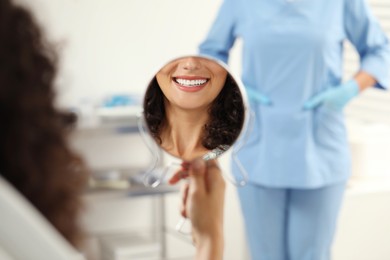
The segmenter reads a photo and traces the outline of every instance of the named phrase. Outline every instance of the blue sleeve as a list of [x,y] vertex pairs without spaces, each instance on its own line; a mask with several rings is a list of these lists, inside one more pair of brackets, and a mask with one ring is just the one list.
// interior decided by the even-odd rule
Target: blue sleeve
[[216,18],[207,36],[204,41],[200,44],[199,49],[199,54],[213,57],[226,63],[228,62],[229,56],[229,52],[234,43],[236,36],[235,34],[236,22],[238,16],[237,14],[237,10],[234,6],[234,0],[224,0],[220,8]]
[[390,48],[389,41],[376,18],[372,14],[366,0],[345,0],[345,27],[348,39],[355,47],[359,54],[361,63],[360,68],[363,71],[367,72],[375,78],[377,82],[376,87],[388,89],[390,85]]

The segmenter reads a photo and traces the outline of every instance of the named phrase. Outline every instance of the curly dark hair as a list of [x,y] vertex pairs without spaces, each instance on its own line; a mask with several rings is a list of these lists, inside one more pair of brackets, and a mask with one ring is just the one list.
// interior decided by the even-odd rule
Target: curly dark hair
[[[204,128],[204,135],[202,138],[202,144],[206,149],[211,150],[224,145],[231,146],[239,135],[242,129],[244,121],[244,104],[241,92],[236,82],[229,72],[228,74],[223,88],[211,105],[209,109],[209,119]],[[148,87],[145,95],[143,104],[145,121],[150,132],[154,139],[160,144],[162,143],[160,136],[163,129],[166,123],[166,114],[164,104],[164,95],[157,81],[156,77],[154,77]]]
[[83,162],[78,156],[71,151],[67,142],[70,124],[73,120],[71,115],[55,108],[55,100],[54,81],[56,73],[56,59],[53,51],[44,41],[40,29],[31,14],[24,8],[14,4],[9,0],[0,0],[0,118],[1,122],[0,129],[0,174],[25,196],[52,224],[73,246],[79,246],[82,238],[82,232],[79,225],[78,216],[82,207],[81,194],[85,187],[88,174]]

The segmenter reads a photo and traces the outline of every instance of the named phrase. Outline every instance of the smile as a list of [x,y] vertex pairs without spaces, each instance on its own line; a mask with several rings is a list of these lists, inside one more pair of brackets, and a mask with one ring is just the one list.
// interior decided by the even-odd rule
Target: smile
[[201,86],[205,84],[210,80],[208,79],[203,78],[201,79],[192,79],[176,78],[176,77],[172,79],[178,84],[184,87],[189,87],[189,88],[193,87],[197,87]]

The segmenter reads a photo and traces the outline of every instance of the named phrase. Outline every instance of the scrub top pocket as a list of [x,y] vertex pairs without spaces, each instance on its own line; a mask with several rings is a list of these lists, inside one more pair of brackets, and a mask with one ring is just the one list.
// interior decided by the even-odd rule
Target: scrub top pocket
[[282,109],[273,107],[267,107],[262,110],[261,127],[262,135],[268,137],[262,139],[263,147],[267,147],[268,150],[263,152],[272,153],[273,156],[280,157],[281,160],[284,155],[290,156],[292,154],[302,153],[310,144],[312,137],[312,125],[313,118],[312,113],[302,110],[295,111],[295,112],[285,108]]
[[248,126],[247,132],[245,133],[244,140],[244,144],[247,146],[256,145],[254,144],[259,144],[261,140],[261,112],[263,107],[261,104],[255,103],[250,103],[250,120]]
[[315,118],[316,116],[314,127],[313,126],[314,131],[315,141],[318,145],[324,149],[329,150],[333,150],[338,151],[342,145],[346,145],[347,136],[346,129],[344,122],[344,116],[342,112],[333,110],[324,106],[320,106],[316,111]]

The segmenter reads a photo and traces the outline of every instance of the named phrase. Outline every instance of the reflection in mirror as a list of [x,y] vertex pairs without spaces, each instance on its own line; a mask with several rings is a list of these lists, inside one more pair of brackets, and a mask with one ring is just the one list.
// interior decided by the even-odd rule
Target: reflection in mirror
[[[212,59],[201,56],[183,56],[169,62],[160,68],[149,83],[145,93],[143,106],[144,112],[139,121],[139,128],[145,142],[152,153],[154,158],[150,168],[145,175],[144,181],[145,185],[155,187],[180,168],[181,161],[187,161],[200,157],[206,160],[218,158],[232,147],[232,160],[239,168],[241,173],[235,176],[225,175],[227,179],[235,185],[244,186],[247,179],[247,174],[236,155],[245,140],[248,125],[247,106],[245,92],[240,81],[235,78],[228,70],[226,65]],[[234,142],[238,143],[233,147]]]
[[176,59],[163,66],[152,79],[146,91],[144,102],[144,115],[147,128],[156,143],[165,151],[174,156],[184,160],[190,160],[202,156],[206,159],[218,156],[231,147],[242,131],[245,118],[245,108],[243,96],[237,82],[222,64],[204,57],[189,56]]

